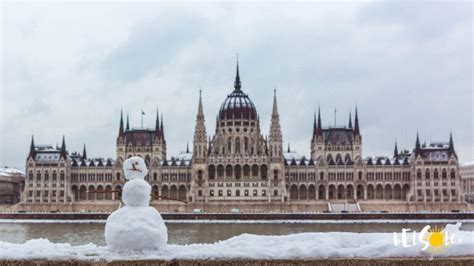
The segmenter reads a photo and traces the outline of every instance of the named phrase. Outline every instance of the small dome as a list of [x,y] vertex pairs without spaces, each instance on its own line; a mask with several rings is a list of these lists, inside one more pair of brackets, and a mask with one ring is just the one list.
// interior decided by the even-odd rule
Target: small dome
[[237,119],[257,119],[257,112],[255,107],[248,95],[244,93],[241,89],[241,85],[239,73],[239,68],[237,64],[237,70],[236,77],[234,85],[234,90],[227,98],[222,105],[219,112],[219,119],[230,119],[234,118]]

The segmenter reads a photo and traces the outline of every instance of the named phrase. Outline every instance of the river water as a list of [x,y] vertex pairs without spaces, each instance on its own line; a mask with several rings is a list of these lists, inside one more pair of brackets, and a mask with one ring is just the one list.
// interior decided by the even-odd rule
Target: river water
[[[307,232],[401,232],[402,228],[407,228],[418,231],[428,224],[432,226],[444,227],[447,224],[442,222],[431,223],[421,222],[417,223],[377,222],[378,223],[365,222],[361,223],[351,222],[336,223],[332,221],[329,224],[320,221],[313,223],[285,223],[279,222],[271,223],[267,222],[263,223],[197,223],[167,222],[168,233],[169,237],[169,243],[174,244],[209,243],[227,239],[245,233],[267,235],[283,235]],[[41,238],[46,238],[53,242],[64,243],[69,243],[76,245],[91,243],[99,245],[105,245],[104,232],[105,223],[101,222],[85,223],[29,223],[2,221],[0,224],[0,241],[15,243],[23,243],[27,240]],[[474,231],[474,222],[463,223],[461,230]]]

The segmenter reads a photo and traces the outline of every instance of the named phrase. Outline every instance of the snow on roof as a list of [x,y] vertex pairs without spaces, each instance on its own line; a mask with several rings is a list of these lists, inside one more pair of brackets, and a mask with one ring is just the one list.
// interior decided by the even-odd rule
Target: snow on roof
[[288,161],[289,160],[290,162],[293,158],[297,161],[300,161],[302,158],[304,156],[299,154],[295,151],[292,151],[288,152],[284,152],[283,154],[284,158]]
[[190,166],[192,162],[192,155],[194,155],[190,152],[180,152],[177,156],[173,156],[169,159],[166,159],[166,164],[164,159],[163,162],[162,160],[161,165],[166,166]]
[[[170,244],[160,251],[152,250],[117,252],[105,246],[98,246],[91,243],[84,245],[74,246],[68,243],[53,243],[46,239],[33,239],[21,244],[17,244],[0,241],[0,260],[28,260],[39,259],[58,260],[103,261],[126,260],[173,260],[177,259],[190,260],[243,259],[266,259],[270,260],[281,259],[361,258],[412,258],[416,257],[427,258],[433,257],[430,253],[423,250],[419,244],[405,247],[393,243],[393,233],[318,232],[316,233],[304,233],[285,235],[263,235],[243,234],[229,239],[208,244],[199,243],[183,245]],[[443,250],[442,256],[470,257],[474,255],[474,232],[457,230],[452,233],[459,242]],[[412,239],[414,233],[407,233],[407,239]],[[449,224],[445,227],[451,229],[454,225]]]
[[41,144],[39,145],[35,145],[35,150],[39,152],[56,152],[60,151],[60,150],[56,148],[49,144]]
[[192,155],[194,155],[190,152],[181,152],[176,156],[175,157],[176,159],[183,160],[183,159],[188,161],[192,159]]
[[3,168],[0,168],[0,176],[16,176],[18,175],[25,176],[25,173],[22,171],[16,168],[5,167],[1,167]]
[[61,153],[58,151],[54,152],[42,153],[37,153],[35,159],[35,161],[59,161]]

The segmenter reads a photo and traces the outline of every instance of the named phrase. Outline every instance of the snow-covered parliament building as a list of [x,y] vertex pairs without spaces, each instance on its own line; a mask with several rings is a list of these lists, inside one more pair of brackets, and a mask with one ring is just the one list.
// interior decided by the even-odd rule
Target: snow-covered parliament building
[[78,208],[93,210],[101,206],[116,206],[120,201],[120,192],[94,193],[90,191],[120,191],[125,181],[122,172],[122,161],[131,156],[142,156],[150,169],[147,179],[153,187],[152,194],[188,201],[188,204],[156,198],[151,205],[170,210],[192,210],[198,208],[205,210],[228,210],[238,207],[242,210],[273,211],[400,210],[447,210],[458,209],[465,205],[460,182],[458,160],[451,135],[447,143],[420,144],[418,136],[414,140],[415,147],[412,152],[394,150],[393,156],[381,157],[363,157],[363,141],[356,108],[353,122],[350,116],[347,126],[323,127],[320,114],[315,114],[310,145],[310,157],[300,156],[289,150],[284,150],[276,95],[274,95],[270,129],[267,137],[263,137],[258,112],[250,98],[242,91],[238,65],[233,90],[224,101],[217,116],[215,134],[207,134],[201,96],[199,97],[192,149],[173,157],[168,156],[163,120],[157,115],[155,129],[130,128],[127,116],[126,126],[121,113],[116,143],[116,159],[87,158],[85,147],[82,153],[69,153],[64,138],[61,147],[35,145],[33,138],[26,164],[27,178],[21,204],[27,207],[40,206],[57,209],[67,206],[74,211]]

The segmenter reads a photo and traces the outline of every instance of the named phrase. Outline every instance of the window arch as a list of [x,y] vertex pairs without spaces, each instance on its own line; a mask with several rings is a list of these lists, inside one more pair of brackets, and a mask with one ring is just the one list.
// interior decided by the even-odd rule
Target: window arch
[[228,165],[226,166],[226,170],[225,172],[226,178],[232,178],[233,174],[233,170],[232,165]]
[[208,175],[209,179],[214,179],[216,174],[216,169],[215,165],[209,165],[208,170]]
[[262,166],[261,164],[260,171],[261,173],[260,174],[262,179],[266,179],[267,177],[268,172],[267,165],[263,164]]
[[248,138],[246,137],[244,137],[244,153],[248,153]]
[[202,180],[203,176],[203,174],[202,170],[198,170],[197,174],[198,180]]
[[237,164],[236,166],[235,164],[234,170],[234,174],[236,179],[240,179],[241,177],[242,172],[241,170],[241,166]]
[[332,158],[332,154],[328,154],[327,156],[327,160],[328,162],[332,160],[333,156]]
[[240,139],[238,136],[235,141],[235,152],[236,154],[240,154]]

